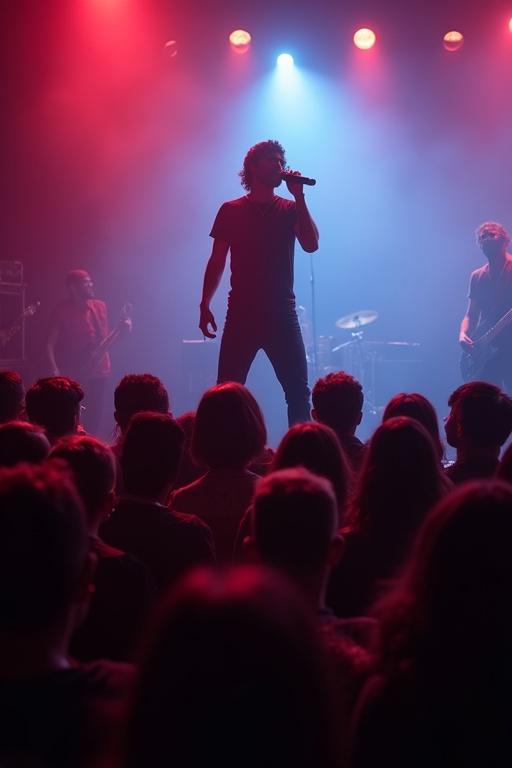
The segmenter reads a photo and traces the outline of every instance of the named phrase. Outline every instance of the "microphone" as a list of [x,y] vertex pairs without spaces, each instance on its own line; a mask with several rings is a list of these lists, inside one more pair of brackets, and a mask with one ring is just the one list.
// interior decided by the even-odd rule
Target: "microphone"
[[304,185],[311,186],[316,185],[316,179],[305,177],[300,175],[296,175],[291,173],[282,172],[281,175],[281,179],[286,182],[288,181]]

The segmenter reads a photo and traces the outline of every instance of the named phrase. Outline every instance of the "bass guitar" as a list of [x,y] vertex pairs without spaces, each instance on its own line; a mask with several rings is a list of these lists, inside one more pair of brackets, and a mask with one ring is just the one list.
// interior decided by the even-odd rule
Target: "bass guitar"
[[499,354],[499,350],[493,343],[497,336],[507,327],[512,323],[512,307],[491,327],[475,339],[472,347],[464,349],[460,364],[460,368],[462,377],[465,382],[481,378],[482,373],[489,361]]

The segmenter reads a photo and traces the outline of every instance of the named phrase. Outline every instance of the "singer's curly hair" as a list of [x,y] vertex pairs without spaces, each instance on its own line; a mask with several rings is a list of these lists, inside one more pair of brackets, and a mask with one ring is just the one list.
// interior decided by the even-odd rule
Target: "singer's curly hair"
[[277,152],[282,155],[283,165],[286,166],[285,150],[281,144],[275,140],[268,140],[257,143],[248,150],[243,162],[243,167],[239,174],[242,186],[249,192],[251,188],[252,166],[255,161],[269,153]]
[[479,226],[475,232],[475,235],[478,246],[479,245],[490,236],[496,239],[499,239],[510,243],[510,235],[503,225],[494,221],[486,221]]

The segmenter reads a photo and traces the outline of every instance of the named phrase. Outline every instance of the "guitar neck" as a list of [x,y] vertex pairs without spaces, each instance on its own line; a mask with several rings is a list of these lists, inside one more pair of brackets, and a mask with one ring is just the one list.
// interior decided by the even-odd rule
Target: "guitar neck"
[[497,335],[506,327],[512,322],[512,307],[504,316],[503,315],[494,326],[486,332],[482,338],[488,343],[492,342]]

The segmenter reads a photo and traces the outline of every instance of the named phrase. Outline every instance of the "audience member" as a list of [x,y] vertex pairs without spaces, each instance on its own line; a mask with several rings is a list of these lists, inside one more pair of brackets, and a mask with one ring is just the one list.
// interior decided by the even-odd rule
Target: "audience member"
[[51,766],[57,768],[91,764],[95,751],[101,749],[112,728],[112,707],[119,705],[127,692],[132,676],[130,667],[103,661],[80,665],[70,663],[68,656],[70,638],[75,627],[83,616],[89,602],[94,564],[94,555],[89,554],[85,517],[81,502],[70,480],[52,466],[34,467],[25,466],[0,472],[0,537],[2,552],[0,561],[0,764],[7,766]]
[[243,385],[233,382],[227,382],[210,388],[203,396],[197,409],[192,438],[192,454],[197,463],[206,468],[206,473],[193,483],[175,492],[171,499],[171,508],[177,511],[197,515],[209,525],[213,533],[218,560],[226,563],[232,558],[235,539],[240,522],[251,502],[254,489],[258,476],[248,470],[247,466],[262,452],[266,442],[266,428],[259,406],[250,392]]
[[132,417],[137,413],[148,411],[165,414],[170,413],[170,407],[168,391],[162,381],[157,377],[151,374],[127,374],[121,379],[114,392],[114,417],[117,427],[117,439],[111,447],[117,461],[116,484],[116,496],[123,493],[122,479],[122,473],[119,466],[119,460],[123,436]]
[[80,421],[80,405],[84,395],[83,389],[77,382],[62,375],[40,379],[28,389],[25,399],[26,410],[29,421],[44,428],[51,445],[61,437],[78,432]]
[[310,612],[292,589],[276,575],[253,567],[224,572],[201,570],[191,574],[167,597],[146,647],[131,713],[127,723],[123,754],[120,764],[124,768],[173,765],[200,768],[210,764],[231,768],[282,768],[287,765],[296,768],[338,768],[337,727],[326,666]]
[[12,467],[22,462],[37,464],[45,460],[50,450],[50,444],[42,428],[32,423],[21,421],[11,421],[0,424],[0,468]]
[[392,398],[388,403],[384,411],[382,418],[382,423],[393,417],[400,416],[407,416],[415,419],[421,423],[429,433],[433,441],[438,453],[440,462],[443,461],[445,452],[443,444],[440,437],[437,414],[433,405],[426,397],[419,393],[399,393]]
[[24,389],[21,376],[18,372],[9,370],[2,370],[0,373],[0,424],[13,420],[20,419],[22,415],[24,396]]
[[448,401],[451,411],[445,423],[447,442],[457,450],[456,462],[446,469],[446,473],[452,482],[456,484],[473,479],[493,477],[498,468],[500,450],[512,431],[512,400],[498,387],[490,383],[476,381],[462,385],[452,393]]
[[209,528],[199,518],[170,511],[165,505],[178,471],[184,440],[183,431],[169,414],[142,412],[132,417],[123,439],[121,455],[121,467],[123,474],[124,493],[117,502],[110,516],[103,524],[100,530],[102,537],[110,545],[127,552],[146,565],[156,589],[160,593],[183,572],[192,565],[211,562],[214,558],[214,546]]
[[312,391],[312,416],[314,420],[326,424],[334,430],[338,438],[353,471],[357,473],[362,463],[365,452],[365,446],[355,434],[358,426],[362,421],[364,396],[362,387],[358,380],[346,373],[341,371],[326,376],[317,380]]
[[459,487],[438,505],[424,525],[403,576],[381,607],[382,637],[377,674],[368,682],[360,701],[354,727],[354,767],[361,768],[388,765],[398,768],[438,768],[504,766],[512,761],[510,734],[512,669],[510,650],[512,643],[512,621],[508,604],[512,588],[512,560],[510,556],[510,543],[512,536],[512,488],[498,481],[479,481]]
[[[336,496],[339,520],[341,520],[346,510],[352,478],[349,466],[334,431],[325,425],[314,422],[305,422],[291,427],[280,442],[271,466],[271,472],[297,467],[304,467],[313,473],[330,481]],[[244,516],[239,527],[236,539],[234,554],[236,561],[244,560],[243,540],[250,532],[251,509],[249,509]]]
[[129,658],[143,621],[147,614],[152,596],[150,589],[146,568],[131,556],[120,550],[105,543],[98,535],[99,526],[112,510],[114,499],[115,466],[113,454],[108,447],[95,438],[86,436],[73,436],[60,439],[51,453],[52,458],[62,458],[71,469],[76,486],[84,504],[88,528],[90,548],[97,558],[97,564],[94,581],[95,588],[87,617],[73,637],[71,651],[74,657],[83,661],[101,658],[124,660]]
[[328,591],[328,603],[338,615],[345,617],[367,615],[368,608],[380,591],[385,589],[402,563],[417,531],[430,509],[446,491],[446,485],[439,462],[438,452],[427,430],[417,420],[402,416],[392,418],[378,427],[371,440],[344,529],[347,544],[345,556],[333,571]]
[[338,504],[330,482],[302,468],[275,471],[260,481],[257,486],[251,516],[251,535],[245,539],[245,546],[259,562],[279,570],[294,583],[316,613],[337,682],[339,715],[339,727],[346,735],[357,695],[368,671],[369,657],[360,646],[374,646],[375,622],[364,618],[350,621],[338,620],[327,606],[325,599],[327,585],[332,568],[342,556],[343,540],[338,531]]

